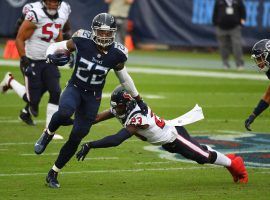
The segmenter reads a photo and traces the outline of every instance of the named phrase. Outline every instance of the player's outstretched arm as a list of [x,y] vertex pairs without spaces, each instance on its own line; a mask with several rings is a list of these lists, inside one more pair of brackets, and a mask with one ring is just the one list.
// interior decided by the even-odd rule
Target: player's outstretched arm
[[119,80],[121,84],[128,92],[136,101],[138,105],[141,109],[142,112],[145,116],[148,112],[148,107],[147,105],[140,96],[137,90],[133,80],[132,79],[128,73],[125,66],[124,67],[124,63],[120,63],[119,65],[118,63],[116,70],[115,68],[115,73]]
[[253,113],[245,120],[245,128],[249,131],[251,131],[250,125],[254,122],[255,118],[258,116],[265,110],[269,107],[270,101],[270,86],[269,86],[264,95],[263,98],[262,98],[254,109]]
[[95,121],[94,120],[93,124],[99,123],[99,122],[107,120],[112,118],[115,116],[110,112],[109,108],[108,110],[106,110],[102,112],[97,114]]
[[129,126],[126,128],[121,129],[118,133],[117,133],[113,135],[107,136],[99,140],[94,141],[83,144],[81,150],[77,152],[76,156],[78,161],[82,160],[83,161],[86,156],[90,150],[90,149],[95,148],[105,148],[114,147],[119,145],[126,140],[131,137],[136,132],[137,128],[134,126]]

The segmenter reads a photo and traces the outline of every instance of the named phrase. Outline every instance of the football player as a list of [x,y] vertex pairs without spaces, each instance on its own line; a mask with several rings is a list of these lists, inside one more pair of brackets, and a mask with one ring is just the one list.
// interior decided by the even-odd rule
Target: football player
[[109,110],[105,110],[97,115],[95,122],[96,123],[115,117],[119,120],[123,127],[118,133],[103,138],[99,140],[90,142],[83,144],[81,150],[76,155],[77,159],[83,161],[88,152],[92,149],[114,147],[120,145],[121,143],[134,135],[143,140],[155,145],[161,145],[167,151],[171,153],[177,153],[200,164],[208,163],[223,166],[227,168],[233,177],[234,182],[244,183],[248,183],[248,175],[242,158],[233,154],[225,155],[217,151],[206,145],[202,145],[192,138],[183,126],[172,126],[166,121],[160,118],[148,107],[148,112],[146,116],[141,113],[141,111],[136,102],[122,86],[118,86],[112,93],[110,102],[111,106]]
[[62,29],[67,22],[69,15],[71,11],[69,5],[59,0],[44,0],[29,4],[24,7],[23,12],[25,15],[24,19],[19,29],[16,39],[16,45],[21,58],[20,62],[20,66],[25,78],[25,87],[17,81],[16,81],[11,73],[7,73],[3,81],[2,81],[0,89],[5,93],[10,87],[27,103],[26,107],[21,111],[19,118],[29,125],[34,125],[34,123],[31,116],[38,116],[39,103],[43,95],[47,90],[49,93],[49,101],[47,105],[46,128],[52,116],[52,115],[58,108],[59,99],[61,91],[59,80],[60,78],[60,74],[57,65],[46,62],[46,51],[49,45],[57,41],[62,41],[63,39]]
[[[74,71],[66,87],[61,96],[58,110],[53,116],[48,127],[42,134],[36,143],[34,148],[36,154],[41,154],[51,140],[56,130],[74,114],[74,123],[69,138],[62,148],[55,163],[52,168],[48,173],[46,180],[49,187],[56,188],[60,187],[57,177],[58,173],[72,157],[75,153],[81,141],[88,133],[96,117],[100,104],[102,96],[102,92],[108,72],[113,69],[121,84],[128,90],[139,106],[143,114],[147,114],[147,106],[141,98],[125,66],[128,56],[128,52],[126,47],[119,43],[115,42],[116,28],[116,22],[112,15],[105,13],[101,13],[94,17],[91,27],[92,31],[84,30],[80,30],[75,33],[70,40],[52,44],[48,47],[47,54],[48,62],[59,65],[63,65],[68,62],[69,58],[67,51],[76,51],[76,57]],[[62,54],[55,53],[60,49],[64,50]]]
[[[269,80],[270,78],[270,40],[268,39],[262,39],[255,44],[252,49],[252,53],[251,57],[252,57],[256,64],[256,66],[261,72],[265,73]],[[256,106],[253,111],[250,115],[245,121],[245,128],[249,131],[251,131],[250,125],[253,123],[257,116],[258,116],[265,110],[269,107],[270,101],[270,87],[269,85],[265,93]]]

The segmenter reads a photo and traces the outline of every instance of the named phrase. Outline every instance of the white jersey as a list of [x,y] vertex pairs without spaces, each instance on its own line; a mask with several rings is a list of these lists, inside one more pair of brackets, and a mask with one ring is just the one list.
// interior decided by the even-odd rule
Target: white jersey
[[143,138],[144,138],[150,143],[156,145],[160,145],[173,142],[176,138],[178,134],[176,129],[175,127],[168,124],[162,119],[161,119],[151,111],[151,110],[148,106],[148,112],[147,116],[144,116],[140,111],[140,109],[137,104],[136,106],[131,112],[124,123],[122,123],[125,128],[129,125],[141,126],[144,125],[149,125],[147,129],[139,129],[137,133],[137,134]]
[[25,20],[28,20],[35,24],[37,28],[35,30],[32,36],[25,42],[25,46],[26,56],[34,60],[46,60],[46,51],[48,47],[51,43],[54,43],[59,34],[67,20],[71,11],[69,4],[65,2],[62,2],[60,7],[58,11],[58,17],[55,19],[50,19],[43,10],[43,6],[41,2],[36,2],[34,3],[26,4],[23,9],[23,14],[25,14]]

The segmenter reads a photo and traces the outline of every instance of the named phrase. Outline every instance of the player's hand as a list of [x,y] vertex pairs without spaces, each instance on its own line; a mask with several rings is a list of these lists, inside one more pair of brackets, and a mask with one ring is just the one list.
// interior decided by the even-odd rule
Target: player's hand
[[250,127],[251,123],[252,124],[256,117],[255,118],[255,114],[254,116],[253,114],[249,116],[248,119],[245,120],[245,127],[248,131],[252,131]]
[[23,73],[25,73],[26,69],[26,68],[30,66],[30,61],[28,57],[24,56],[22,56],[20,60],[20,67]]
[[148,111],[148,107],[146,103],[141,99],[137,100],[137,103],[141,110],[143,115],[147,115]]
[[81,145],[81,150],[76,153],[76,157],[79,162],[80,160],[83,161],[90,150],[91,149],[89,145],[89,143],[85,143]]
[[58,66],[62,66],[66,65],[69,61],[70,59],[70,55],[69,55],[62,53],[59,53],[55,54],[49,54],[47,57],[47,63],[51,63],[56,65]]

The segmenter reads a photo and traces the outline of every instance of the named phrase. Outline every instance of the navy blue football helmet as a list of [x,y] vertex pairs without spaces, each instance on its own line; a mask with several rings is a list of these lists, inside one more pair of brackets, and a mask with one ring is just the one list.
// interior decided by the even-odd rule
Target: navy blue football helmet
[[125,90],[123,86],[119,85],[114,90],[111,95],[111,102],[110,100],[111,109],[113,113],[117,118],[122,119],[126,118],[130,113],[136,106],[137,104],[136,102],[129,93]]
[[100,13],[94,17],[91,28],[92,28],[93,41],[98,45],[105,47],[110,45],[114,42],[117,28],[116,26],[116,22],[113,16],[107,13]]
[[270,40],[268,39],[262,39],[255,44],[252,49],[252,54],[251,56],[255,62],[257,66],[260,70],[261,71],[266,72],[269,70],[270,64],[270,54],[269,56],[270,50]]

